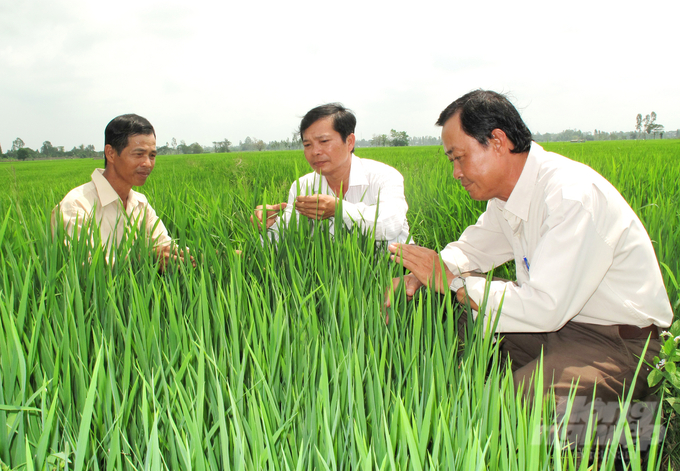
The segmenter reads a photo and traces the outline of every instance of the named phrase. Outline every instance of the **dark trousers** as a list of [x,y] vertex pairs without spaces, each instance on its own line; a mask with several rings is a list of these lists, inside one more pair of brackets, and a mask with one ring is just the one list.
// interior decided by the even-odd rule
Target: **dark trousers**
[[[543,390],[546,394],[552,387],[559,398],[568,396],[572,383],[578,381],[576,395],[591,399],[595,389],[595,397],[600,398],[604,401],[616,401],[624,392],[628,393],[647,339],[623,339],[617,326],[606,326],[569,322],[557,332],[541,333],[518,333],[502,334],[501,348],[503,355],[509,357],[516,389],[522,383],[527,396],[532,396],[533,386],[529,385],[543,351]],[[651,393],[647,383],[647,377],[651,369],[644,363],[640,369],[634,388],[633,399],[640,399]],[[650,339],[644,359],[651,364],[654,356],[659,354],[661,342],[657,339]]]

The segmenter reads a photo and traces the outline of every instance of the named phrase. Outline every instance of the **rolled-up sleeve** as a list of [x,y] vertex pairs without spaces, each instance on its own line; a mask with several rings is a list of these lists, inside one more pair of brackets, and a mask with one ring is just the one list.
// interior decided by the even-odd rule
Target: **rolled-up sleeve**
[[390,240],[397,239],[404,229],[408,207],[404,194],[404,183],[402,175],[395,170],[381,175],[369,184],[369,191],[373,191],[377,198],[375,203],[368,204],[363,201],[355,202],[343,201],[343,220],[349,228],[356,224],[365,230],[375,230],[375,238],[381,240]]
[[52,231],[56,234],[57,225],[61,224],[69,237],[79,237],[82,229],[92,217],[95,210],[94,205],[90,204],[82,194],[82,186],[70,192],[53,210],[51,217]]
[[149,234],[153,242],[154,247],[168,246],[172,243],[172,239],[169,235],[167,230],[163,222],[157,215],[154,209],[149,204],[144,209],[146,213],[146,228],[147,234]]

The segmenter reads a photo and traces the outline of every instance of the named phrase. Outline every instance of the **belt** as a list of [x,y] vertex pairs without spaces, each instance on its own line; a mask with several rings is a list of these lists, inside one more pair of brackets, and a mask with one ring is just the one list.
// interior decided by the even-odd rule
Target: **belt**
[[619,336],[623,339],[646,339],[651,335],[652,339],[659,339],[659,333],[658,329],[656,325],[653,324],[646,327],[641,328],[641,327],[630,325],[618,325]]

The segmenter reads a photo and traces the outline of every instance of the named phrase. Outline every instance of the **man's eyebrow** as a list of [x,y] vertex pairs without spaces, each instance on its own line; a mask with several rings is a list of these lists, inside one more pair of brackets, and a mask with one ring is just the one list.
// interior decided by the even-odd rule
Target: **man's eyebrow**
[[458,148],[455,146],[451,146],[449,149],[445,150],[445,155],[452,157],[453,153],[457,151],[462,152],[462,149]]
[[312,140],[317,139],[327,138],[332,135],[329,133],[321,133],[323,134],[315,135],[314,135],[308,138],[303,139],[302,142],[308,142]]

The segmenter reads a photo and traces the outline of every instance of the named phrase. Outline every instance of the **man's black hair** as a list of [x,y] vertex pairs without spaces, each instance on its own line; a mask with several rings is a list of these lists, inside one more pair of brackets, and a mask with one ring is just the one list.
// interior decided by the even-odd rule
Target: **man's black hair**
[[484,146],[488,146],[488,141],[492,136],[492,130],[497,129],[503,130],[514,146],[511,153],[523,153],[529,151],[532,139],[531,134],[529,130],[516,109],[505,96],[496,92],[483,90],[475,90],[464,95],[456,100],[444,109],[435,125],[442,126],[457,113],[460,113],[460,120],[463,131]]
[[346,142],[348,136],[355,132],[356,122],[356,118],[352,112],[339,103],[328,103],[314,108],[306,113],[301,122],[299,130],[300,138],[304,139],[303,134],[311,125],[320,119],[331,118],[334,131],[339,133],[343,141]]
[[109,122],[105,129],[105,145],[111,145],[115,151],[119,154],[127,147],[129,137],[135,135],[148,135],[153,134],[156,138],[155,130],[148,120],[136,114],[127,114],[116,117]]

